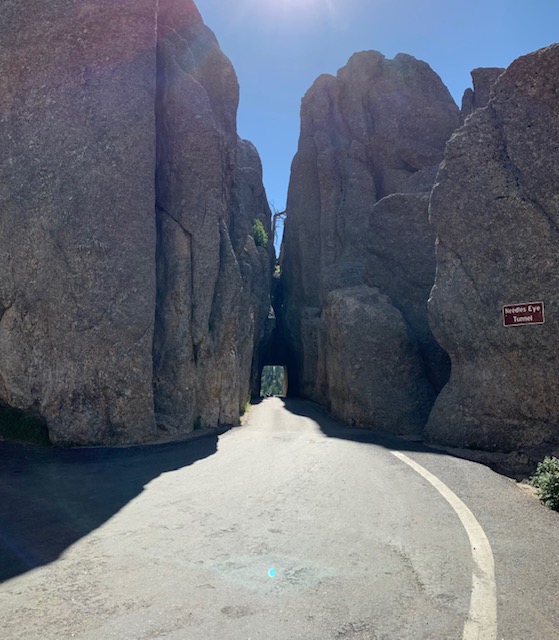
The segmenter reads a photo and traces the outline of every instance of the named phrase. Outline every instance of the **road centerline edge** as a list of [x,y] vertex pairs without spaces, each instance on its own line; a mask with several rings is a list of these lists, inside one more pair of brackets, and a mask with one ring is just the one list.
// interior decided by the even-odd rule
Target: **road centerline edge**
[[483,529],[471,511],[461,499],[442,481],[422,466],[401,452],[397,451],[390,451],[393,455],[411,468],[429,482],[450,505],[457,515],[467,533],[470,543],[474,569],[472,576],[472,587],[469,614],[464,627],[463,640],[497,640],[497,604],[494,559],[490,543]]

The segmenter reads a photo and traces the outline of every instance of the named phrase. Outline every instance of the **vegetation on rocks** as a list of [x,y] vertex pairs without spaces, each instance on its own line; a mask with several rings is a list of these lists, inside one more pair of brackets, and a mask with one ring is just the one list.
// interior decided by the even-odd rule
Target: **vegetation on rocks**
[[269,238],[268,234],[265,229],[263,223],[259,219],[255,219],[253,225],[253,235],[256,246],[265,246],[269,243]]
[[559,458],[555,457],[545,457],[543,461],[538,464],[535,475],[531,478],[530,482],[537,490],[539,498],[544,504],[552,509],[559,511]]

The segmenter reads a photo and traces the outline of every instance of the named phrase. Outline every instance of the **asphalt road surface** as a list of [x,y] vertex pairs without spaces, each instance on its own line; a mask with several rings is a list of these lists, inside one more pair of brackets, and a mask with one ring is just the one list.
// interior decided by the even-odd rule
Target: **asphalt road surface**
[[513,482],[483,466],[383,434],[343,428],[309,402],[270,398],[253,407],[245,425],[221,435],[180,444],[145,448],[60,451],[0,443],[0,629],[1,640],[148,640],[428,640],[559,640],[559,515],[546,509]]

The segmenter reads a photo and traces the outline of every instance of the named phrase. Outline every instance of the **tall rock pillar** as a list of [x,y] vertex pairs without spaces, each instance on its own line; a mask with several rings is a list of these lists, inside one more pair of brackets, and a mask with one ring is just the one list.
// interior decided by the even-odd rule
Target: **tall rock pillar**
[[248,398],[253,354],[261,341],[269,308],[273,247],[253,239],[255,219],[270,232],[270,214],[264,193],[260,163],[254,146],[238,138],[236,128],[238,85],[234,70],[191,0],[126,0],[113,4],[97,0],[70,3],[54,0],[42,3],[0,4],[0,417],[16,410],[45,422],[51,442],[59,444],[126,444],[182,437],[198,427],[235,424]]
[[156,2],[152,0],[126,0],[113,5],[100,2],[76,3],[54,0],[37,7],[36,3],[8,3],[0,12],[0,402],[45,419],[53,442],[139,442],[154,438],[152,379],[152,344],[155,304],[155,170]]
[[333,414],[352,424],[404,432],[419,432],[425,423],[436,392],[448,376],[446,356],[432,337],[427,320],[427,300],[434,278],[434,235],[428,222],[427,199],[447,140],[460,122],[460,112],[442,82],[426,63],[401,53],[392,61],[374,51],[355,54],[336,77],[321,75],[302,100],[300,144],[292,166],[283,249],[282,278],[284,302],[282,317],[288,341],[296,359],[297,388],[289,390],[327,405]]
[[[559,247],[559,44],[518,59],[498,79],[487,107],[475,111],[450,140],[431,200],[431,218],[437,233],[437,275],[429,306],[432,330],[452,359],[451,379],[437,399],[428,423],[428,434],[434,439],[458,446],[509,451],[559,442],[559,368],[558,363]],[[539,301],[545,303],[545,324],[503,325],[503,306]]]

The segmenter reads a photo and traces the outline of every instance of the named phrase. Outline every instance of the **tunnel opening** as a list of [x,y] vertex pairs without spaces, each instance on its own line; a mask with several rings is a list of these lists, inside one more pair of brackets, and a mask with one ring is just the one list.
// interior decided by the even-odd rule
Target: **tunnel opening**
[[253,401],[257,401],[267,393],[267,383],[268,367],[276,367],[276,373],[271,375],[280,375],[278,370],[282,370],[282,392],[276,393],[277,385],[274,389],[273,395],[297,397],[299,393],[299,362],[292,348],[283,319],[283,292],[281,278],[277,273],[272,280],[272,302],[269,318],[270,324],[266,336],[257,352],[251,376],[251,397]]
[[260,397],[269,397],[276,396],[283,397],[287,396],[288,380],[287,368],[282,365],[267,365],[263,367],[260,385]]
[[32,411],[25,411],[10,406],[0,405],[0,441],[4,440],[8,441],[35,444],[47,446],[51,446],[47,423],[39,414]]

